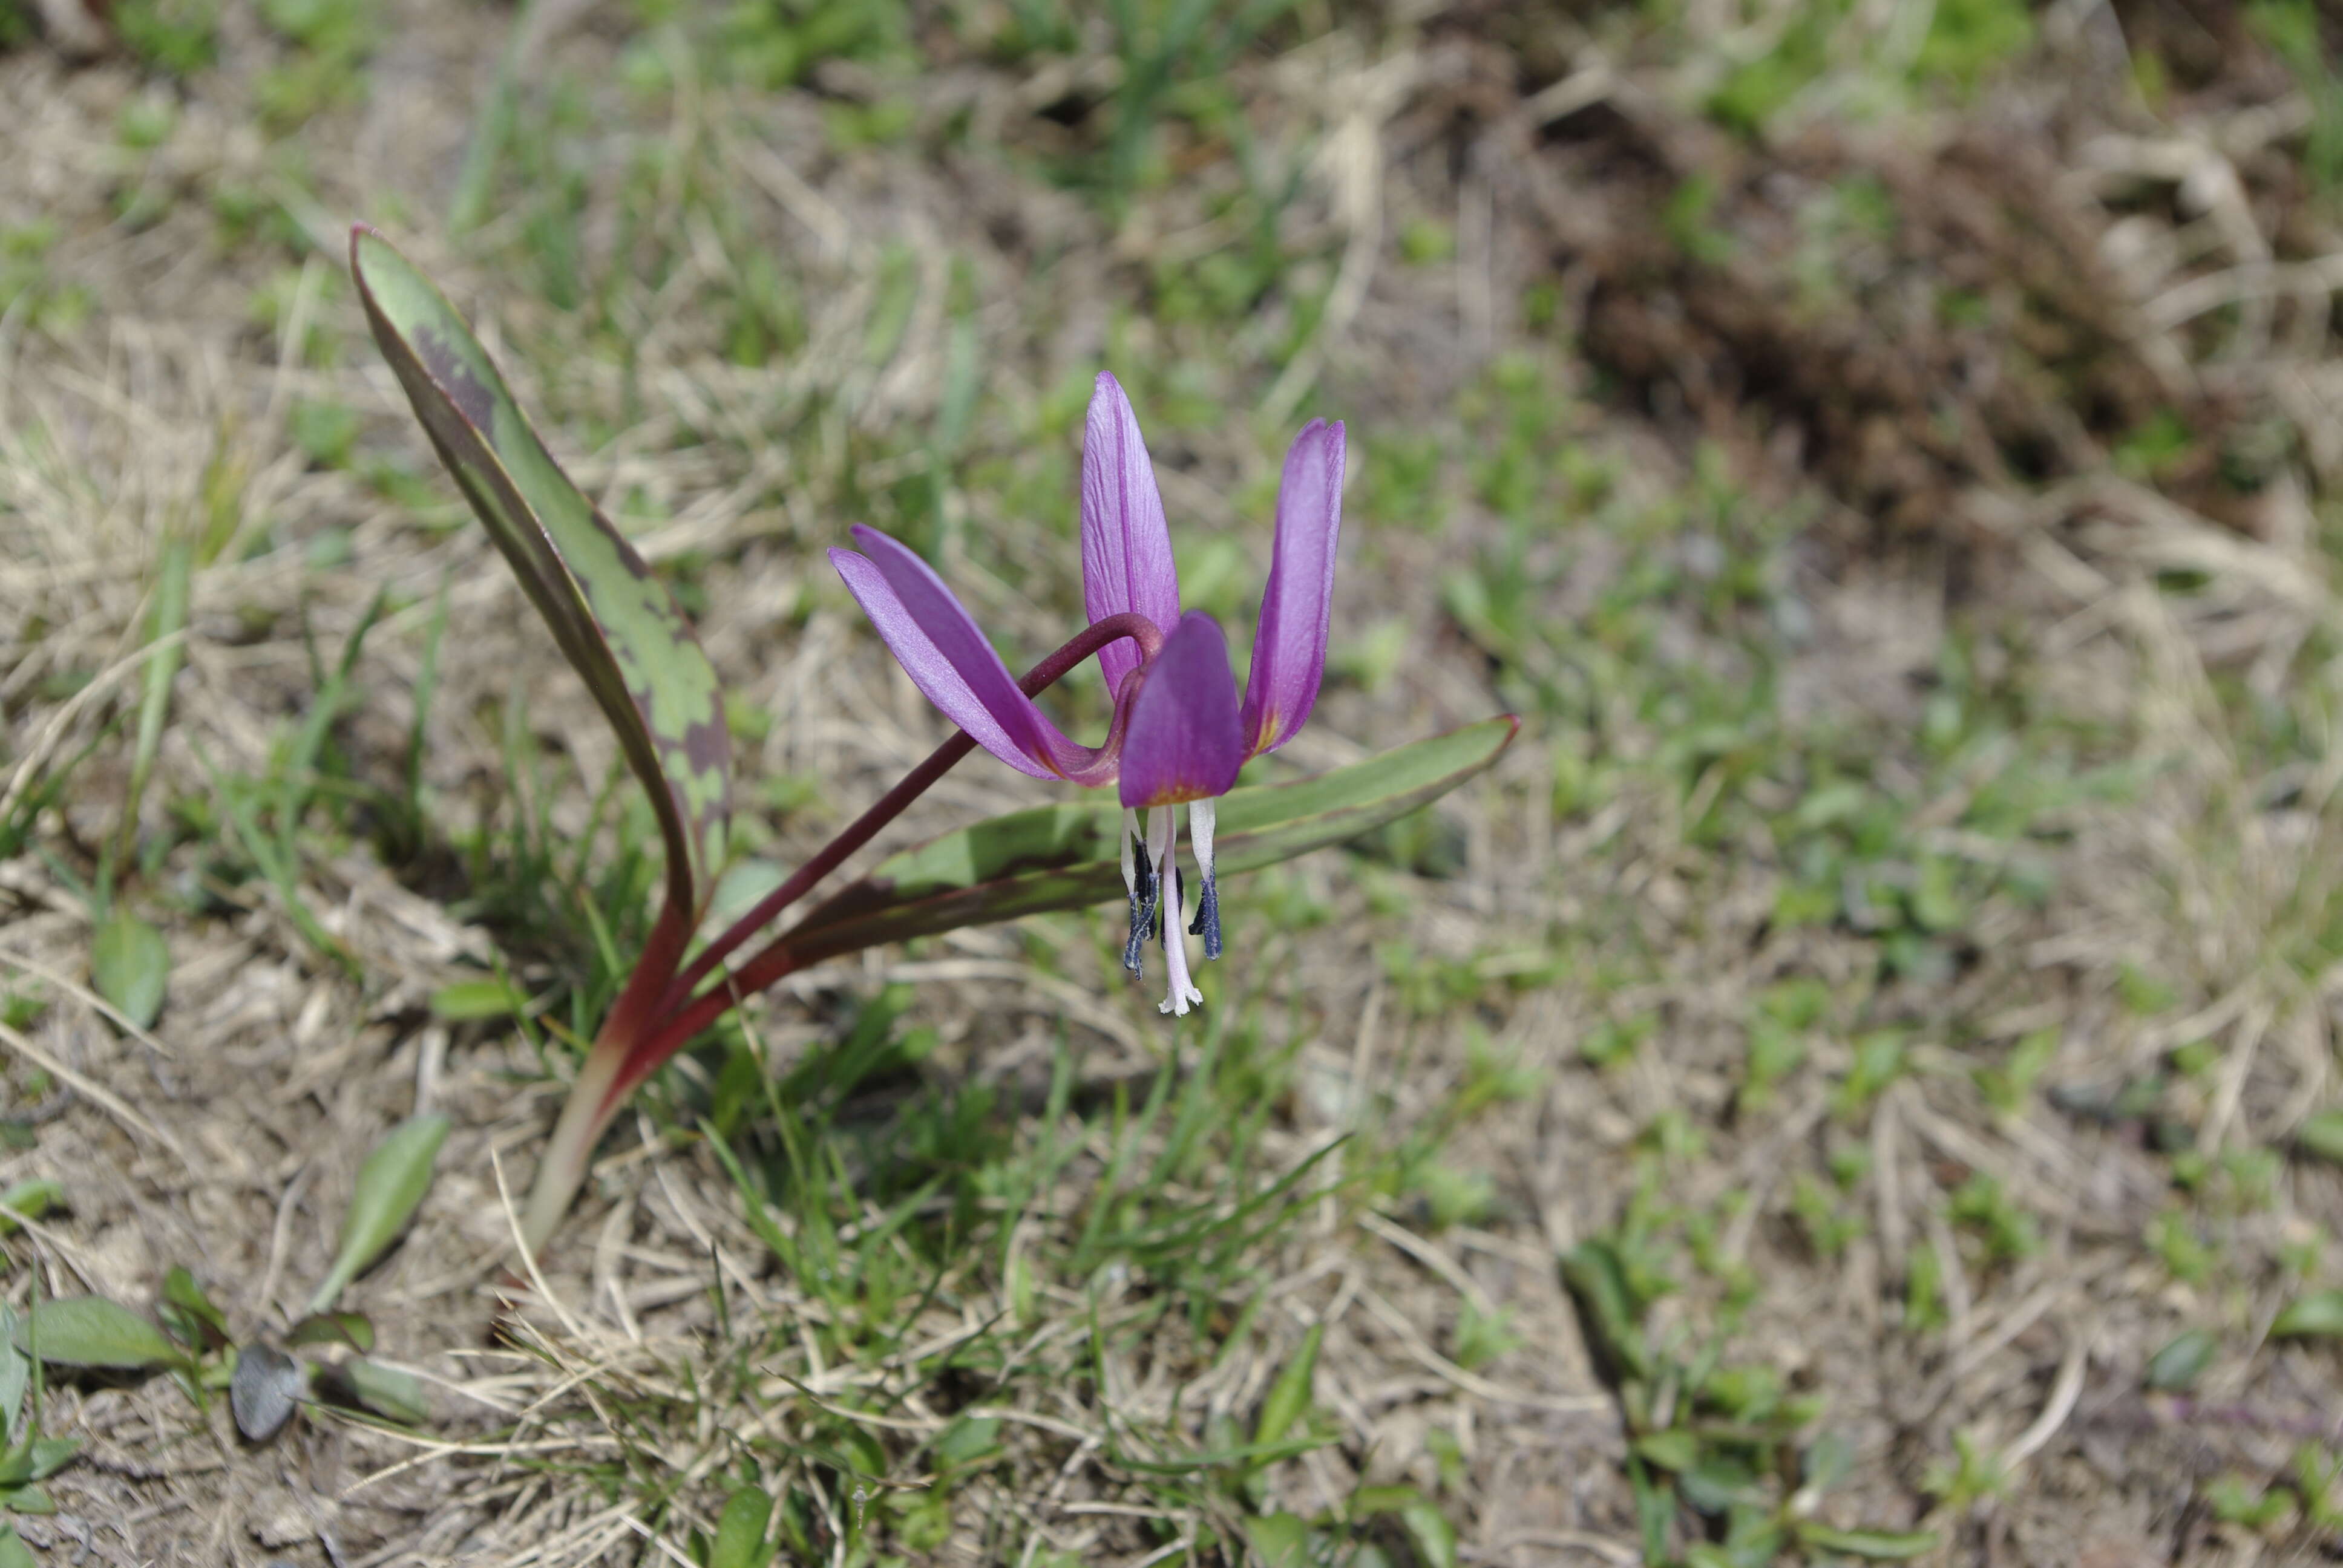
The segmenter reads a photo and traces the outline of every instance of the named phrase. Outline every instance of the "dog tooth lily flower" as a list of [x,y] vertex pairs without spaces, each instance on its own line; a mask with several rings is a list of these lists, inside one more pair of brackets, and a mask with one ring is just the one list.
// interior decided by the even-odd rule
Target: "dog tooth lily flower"
[[1101,372],[1089,410],[1083,446],[1081,514],[1085,608],[1093,624],[1117,622],[1126,633],[1097,654],[1115,707],[1106,741],[1092,749],[1070,740],[1021,689],[980,629],[938,575],[909,548],[866,526],[852,530],[864,553],[832,548],[830,561],[920,691],[983,749],[1026,774],[1095,787],[1116,783],[1125,814],[1121,859],[1131,906],[1125,968],[1141,973],[1145,942],[1161,930],[1170,987],[1161,1011],[1182,1015],[1203,998],[1193,983],[1179,921],[1187,910],[1185,880],[1176,863],[1179,809],[1184,805],[1199,888],[1189,934],[1202,936],[1207,960],[1220,957],[1222,939],[1213,848],[1216,804],[1248,759],[1285,744],[1307,721],[1322,681],[1327,647],[1345,448],[1344,426],[1314,419],[1297,436],[1283,464],[1272,553],[1246,687],[1239,699],[1224,634],[1209,614],[1182,611],[1165,514],[1137,419],[1118,382]]

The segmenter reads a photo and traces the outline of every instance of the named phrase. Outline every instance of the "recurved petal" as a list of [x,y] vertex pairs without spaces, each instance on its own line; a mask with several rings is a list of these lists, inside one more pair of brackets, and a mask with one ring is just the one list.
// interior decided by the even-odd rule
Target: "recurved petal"
[[829,558],[880,634],[923,694],[982,748],[1021,771],[1043,779],[1061,778],[1091,760],[1091,751],[1067,739],[1021,690],[983,634],[939,577],[914,552],[875,529],[859,526],[852,531],[869,556],[833,548]]
[[1119,795],[1126,808],[1153,807],[1218,797],[1232,787],[1245,753],[1225,635],[1209,615],[1192,611],[1182,618],[1145,672],[1131,708],[1121,751]]
[[[1081,514],[1085,608],[1091,622],[1131,610],[1142,614],[1168,634],[1180,618],[1178,585],[1163,508],[1139,424],[1125,394],[1111,374],[1100,373],[1088,413],[1082,453]],[[1099,659],[1111,693],[1119,695],[1125,678],[1141,658],[1132,643],[1121,640],[1100,651]]]
[[1341,515],[1346,433],[1342,424],[1313,420],[1297,436],[1285,461],[1278,503],[1272,563],[1264,593],[1243,705],[1242,724],[1248,756],[1281,747],[1303,727],[1322,683],[1330,631],[1331,600]]

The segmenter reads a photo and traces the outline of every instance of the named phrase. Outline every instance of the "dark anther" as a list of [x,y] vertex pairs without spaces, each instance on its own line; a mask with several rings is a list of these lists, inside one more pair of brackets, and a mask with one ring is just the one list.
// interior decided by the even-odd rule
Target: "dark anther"
[[1130,928],[1123,956],[1123,967],[1134,976],[1143,975],[1143,949],[1155,926],[1160,890],[1144,840],[1134,837],[1134,884],[1130,895]]
[[1207,960],[1217,960],[1222,952],[1222,936],[1217,898],[1216,877],[1208,870],[1203,877],[1199,910],[1188,931],[1202,936],[1204,955]]

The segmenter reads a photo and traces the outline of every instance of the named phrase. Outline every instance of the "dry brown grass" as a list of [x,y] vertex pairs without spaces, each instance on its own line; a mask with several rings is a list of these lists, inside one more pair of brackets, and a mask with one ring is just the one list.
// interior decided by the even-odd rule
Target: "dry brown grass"
[[[2313,1526],[2260,1532],[2213,1519],[2204,1486],[2279,1475],[2305,1434],[2333,1436],[2333,1351],[2263,1337],[2303,1282],[2278,1260],[2343,1224],[2334,1170],[2282,1166],[2266,1200],[2225,1211],[2209,1273],[2177,1278],[2145,1239],[2175,1188],[2155,1141],[2180,1125],[2218,1171],[2224,1151],[2278,1150],[2332,1091],[2338,974],[2320,957],[2343,859],[2335,840],[2343,752],[2315,725],[2280,747],[2240,715],[2328,712],[2337,611],[2328,537],[2343,473],[2343,381],[2326,303],[2332,236],[2292,163],[2302,103],[2267,68],[2217,79],[2152,116],[2105,82],[2060,96],[2059,55],[1959,123],[1841,135],[1826,116],[1785,149],[1731,145],[1678,105],[1691,65],[1575,47],[1557,71],[1481,8],[1443,10],[1417,25],[1358,20],[1232,74],[1266,145],[1304,169],[1288,240],[1329,290],[1321,324],[1283,367],[1141,315],[1149,264],[1225,244],[1223,158],[1141,200],[1120,232],[1027,161],[1062,151],[1045,106],[1112,81],[1098,49],[1016,71],[969,57],[939,73],[928,125],[959,108],[980,128],[957,143],[839,151],[809,95],[686,83],[663,135],[736,196],[741,235],[719,234],[679,189],[651,218],[680,227],[680,261],[627,298],[635,361],[624,369],[500,268],[527,252],[511,219],[456,245],[436,233],[499,19],[443,0],[412,0],[385,38],[367,102],[306,132],[297,185],[250,123],[262,30],[230,6],[222,64],[189,84],[158,154],[126,153],[115,134],[143,87],[120,59],[0,58],[0,231],[54,222],[50,270],[86,292],[79,322],[0,316],[0,795],[90,749],[22,854],[0,865],[0,990],[36,990],[49,1003],[0,1038],[37,1147],[0,1156],[0,1185],[37,1174],[65,1182],[71,1205],[8,1243],[7,1300],[93,1290],[136,1304],[183,1261],[212,1286],[240,1335],[282,1322],[322,1269],[358,1161],[379,1131],[416,1109],[456,1125],[414,1232],[352,1297],[428,1379],[434,1421],[421,1434],[319,1412],[274,1443],[247,1446],[164,1378],[52,1386],[44,1425],[88,1446],[55,1478],[59,1513],[21,1523],[56,1562],[566,1564],[688,1560],[744,1465],[775,1490],[797,1485],[843,1562],[841,1494],[814,1452],[842,1423],[867,1425],[916,1483],[922,1444],[957,1419],[997,1414],[1005,1459],[953,1493],[937,1562],[1174,1562],[1236,1505],[1180,1502],[1112,1447],[1252,1414],[1306,1330],[1324,1332],[1314,1401],[1339,1440],[1271,1473],[1270,1495],[1302,1513],[1337,1506],[1361,1482],[1405,1482],[1441,1494],[1466,1562],[1631,1563],[1640,1554],[1612,1394],[1596,1377],[1554,1260],[1613,1229],[1647,1173],[1671,1209],[1715,1221],[1715,1265],[1656,1306],[1654,1334],[1697,1344],[1734,1292],[1755,1286],[1733,1357],[1822,1396],[1860,1457],[1836,1522],[1942,1532],[1935,1562],[2278,1562],[2332,1547]],[[971,1250],[914,1316],[899,1355],[832,1363],[809,1329],[835,1309],[762,1241],[704,1144],[647,1113],[615,1140],[572,1221],[524,1287],[505,1195],[524,1181],[561,1085],[503,1030],[430,1016],[430,994],[477,969],[498,935],[450,913],[473,891],[447,844],[507,818],[513,787],[498,737],[508,690],[559,767],[549,809],[581,832],[611,755],[500,565],[449,506],[420,515],[312,458],[287,428],[303,403],[338,403],[363,417],[363,448],[421,467],[388,376],[333,281],[346,213],[381,220],[513,346],[513,377],[588,488],[666,518],[643,540],[704,602],[710,654],[769,719],[742,775],[820,780],[821,805],[764,814],[777,854],[922,754],[939,727],[828,580],[819,553],[919,461],[950,360],[955,286],[981,334],[987,375],[974,445],[1017,441],[1068,373],[1115,351],[1150,363],[1187,357],[1228,416],[1159,439],[1173,512],[1264,558],[1260,519],[1231,498],[1271,472],[1282,426],[1324,407],[1356,433],[1452,430],[1493,357],[1519,350],[1557,376],[1571,443],[1618,459],[1620,495],[1649,505],[1686,492],[1702,437],[1732,464],[1749,505],[1812,507],[1780,595],[1809,623],[1773,673],[1791,728],[1849,726],[1876,736],[1874,780],[1945,855],[2031,857],[2056,873],[2039,903],[1998,893],[1979,905],[1952,973],[1874,981],[1877,934],[1775,919],[1792,869],[1754,817],[1701,830],[1722,771],[1674,783],[1644,765],[1675,738],[1628,693],[1596,693],[1597,727],[1537,716],[1492,779],[1443,808],[1463,852],[1442,878],[1331,857],[1298,869],[1332,917],[1228,966],[1297,1046],[1260,1158],[1291,1170],[1339,1132],[1362,1170],[1382,1141],[1434,1122],[1471,1070],[1476,1041],[1543,1075],[1535,1095],[1481,1116],[1444,1156],[1493,1178],[1494,1201],[1468,1223],[1435,1225],[1423,1201],[1315,1204],[1262,1241],[1211,1327],[1262,1291],[1252,1331],[1224,1349],[1121,1263],[1078,1290],[1047,1273],[1021,1306],[1005,1258],[1068,1242],[1114,1156],[1117,1092],[1144,1096],[1167,1039],[1083,920],[881,953],[789,981],[756,1021],[777,1065],[832,1037],[853,999],[897,979],[936,1035],[938,1083],[990,1086],[1019,1139],[1051,1132],[1044,1111],[1058,1039],[1071,1040],[1075,1150],[1005,1252]],[[395,873],[360,838],[304,856],[298,889],[354,968],[321,959],[276,889],[217,875],[216,857],[181,842],[130,896],[167,930],[173,974],[151,1034],[113,1026],[85,986],[90,916],[66,879],[116,829],[154,560],[166,532],[216,515],[233,530],[198,576],[146,830],[226,776],[264,775],[314,691],[309,648],[338,649],[377,588],[397,607],[365,644],[362,703],[337,729],[357,776],[395,781],[439,587],[448,641],[424,731],[438,849]],[[1403,646],[1383,685],[1341,685],[1294,751],[1310,767],[1479,715],[1523,663],[1492,655],[1443,604],[1443,573],[1505,538],[1504,519],[1468,497],[1436,532],[1355,510],[1343,613]],[[2067,808],[2015,846],[1962,826],[1996,765],[1948,782],[1923,774],[1912,739],[1951,639],[1977,634],[2019,664],[2032,715],[2145,768],[2129,794]],[[974,479],[947,500],[949,569],[987,625],[1030,649],[1057,641],[1074,567],[1057,534]],[[1783,190],[1869,169],[1928,221],[1871,258],[1855,299],[1805,315]],[[2217,449],[2242,430],[2289,437],[2250,500],[2210,467],[2119,478],[2107,451],[2148,409],[2168,404]],[[719,322],[744,242],[778,256],[804,294],[806,344],[793,357],[745,368],[723,355]],[[1755,1000],[1777,980],[1815,977],[1835,1000],[1769,1108],[1738,1103]],[[1906,296],[1997,286],[2036,306],[2082,368],[2009,380],[2010,321],[1936,334]],[[1557,518],[1535,613],[1594,615],[1615,566],[1593,529]],[[528,46],[546,75],[606,84],[620,21],[554,6]],[[1679,180],[1721,169],[1715,221],[1742,246],[1704,270],[1669,246],[1665,204]],[[604,264],[623,244],[614,166],[643,136],[620,112],[576,134],[601,148],[581,232]],[[320,247],[287,272],[283,246],[224,243],[209,203],[223,187],[258,190]],[[2032,1217],[2030,1254],[1995,1258],[1947,1196],[1983,1175]],[[1794,1217],[1835,1156],[1868,1155],[1844,1195],[1863,1232],[1830,1256]],[[2193,1402],[2140,1390],[2146,1360],[2183,1326],[2221,1334]],[[1853,1113],[1834,1108],[1859,1035],[1906,1031],[1911,1070]],[[1972,1080],[2026,1033],[2056,1031],[2045,1087],[1997,1110]],[[1004,770],[970,766],[921,808],[936,828],[1031,796]],[[1468,998],[1421,1010],[1379,948],[1480,965]],[[1598,727],[1618,788],[1557,811],[1554,756]],[[864,353],[890,255],[926,286],[890,354]],[[1740,658],[1696,614],[1654,611],[1663,664]],[[1997,1494],[1949,1501],[1932,1479],[1957,1434],[2005,1476]],[[1453,1359],[1467,1311],[1510,1312],[1518,1344],[1476,1372]],[[957,1337],[1006,1345],[1006,1362],[943,1381],[918,1372]],[[1946,1322],[1908,1328],[1904,1282],[1925,1252],[1940,1268]],[[2200,1043],[2152,1115],[2108,1111],[2124,1088]],[[1607,1070],[1580,1044],[1600,1023],[1654,1020],[1651,1037]],[[1977,147],[1995,116],[2029,111],[2016,174]],[[1524,286],[1553,284],[1575,347],[1523,321]],[[171,197],[149,226],[115,222],[110,203],[140,184]],[[1436,220],[1456,248],[1427,264],[1403,259],[1411,224]],[[1688,1151],[1650,1157],[1652,1129],[1691,1128]],[[558,977],[545,950],[517,950],[531,989]],[[2127,973],[2169,988],[2171,1004],[2140,1010]],[[849,69],[821,78],[852,102],[877,90]]]

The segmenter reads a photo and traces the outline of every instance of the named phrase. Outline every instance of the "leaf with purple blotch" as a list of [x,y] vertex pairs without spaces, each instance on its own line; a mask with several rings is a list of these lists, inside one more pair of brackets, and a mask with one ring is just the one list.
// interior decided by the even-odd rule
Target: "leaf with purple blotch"
[[351,233],[352,268],[373,333],[439,455],[618,736],[628,761],[653,799],[669,854],[669,893],[672,906],[695,917],[705,908],[724,862],[729,804],[729,741],[716,673],[679,607],[626,538],[560,469],[466,321],[431,281],[372,229],[360,224]]

